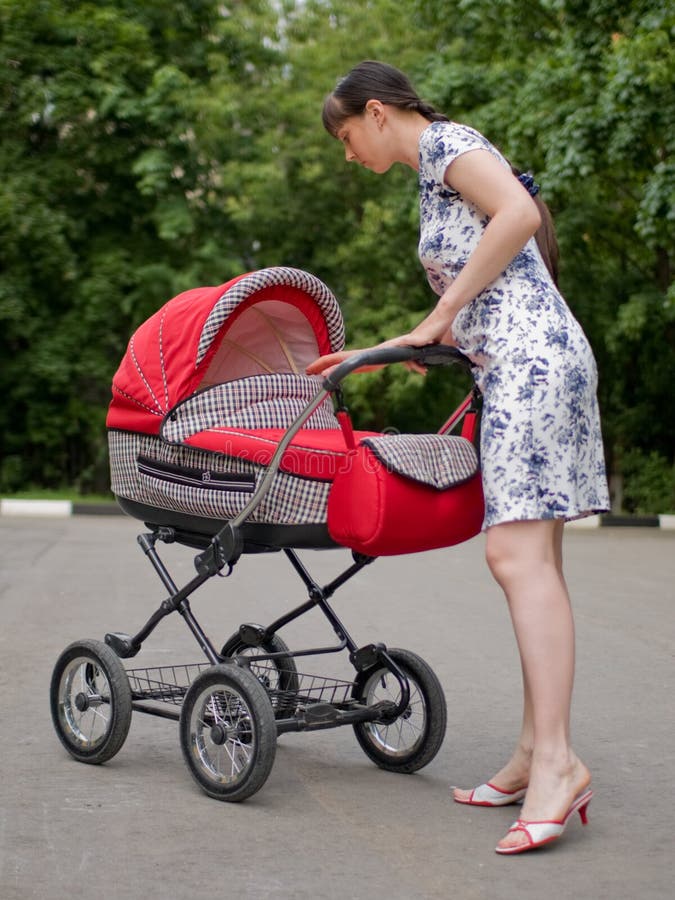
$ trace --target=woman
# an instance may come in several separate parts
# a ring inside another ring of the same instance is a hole
[[[470,791],[454,789],[454,800],[465,805],[501,806],[523,800],[521,816],[497,845],[498,853],[518,853],[557,839],[576,810],[585,824],[591,773],[571,748],[569,728],[574,666],[574,624],[562,566],[563,522],[609,508],[596,392],[597,374],[593,355],[584,334],[559,293],[533,236],[541,230],[543,215],[531,194],[537,191],[530,178],[517,179],[501,154],[478,132],[448,120],[419,98],[404,74],[389,65],[368,60],[355,67],[326,99],[323,114],[325,128],[344,145],[346,158],[382,175],[397,161],[419,172],[421,227],[419,254],[430,284],[440,299],[416,329],[385,344],[422,346],[439,341],[457,346],[474,362],[474,375],[484,397],[481,449],[485,502],[486,557],[490,570],[506,595],[521,658],[524,693],[522,729],[511,759],[489,781]],[[309,367],[308,372],[323,372],[358,350],[324,356]],[[540,245],[551,256],[550,234]]]

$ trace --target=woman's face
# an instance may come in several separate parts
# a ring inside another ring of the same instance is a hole
[[[356,162],[378,174],[386,172],[391,166],[394,161],[389,150],[389,141],[384,137],[381,109],[368,106],[361,115],[350,117],[344,120],[336,135],[343,145],[345,150],[345,157],[348,162]]]

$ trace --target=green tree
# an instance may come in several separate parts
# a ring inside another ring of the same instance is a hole
[[[248,94],[262,78],[270,78],[279,54],[273,48],[274,22],[267,2],[231,3],[229,17],[216,0],[84,2],[71,0],[0,0],[2,86],[0,96],[0,260],[0,389],[4,399],[0,413],[2,452],[0,486],[5,490],[32,484],[102,487],[107,483],[104,422],[111,379],[132,329],[172,295],[190,285],[223,281],[245,268],[249,240],[229,206],[218,168],[230,158],[247,156],[250,140]]]

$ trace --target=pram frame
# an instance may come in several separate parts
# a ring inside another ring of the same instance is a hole
[[[128,714],[123,710],[123,720],[133,711],[180,721],[182,750],[194,777],[209,795],[224,800],[242,800],[258,790],[268,775],[275,750],[267,748],[264,761],[248,783],[231,790],[212,785],[196,768],[184,743],[185,705],[206,680],[221,679],[246,693],[254,687],[259,690],[259,681],[250,668],[284,663],[300,657],[347,651],[356,675],[353,683],[321,679],[327,685],[332,682],[333,698],[340,685],[341,699],[324,702],[322,694],[307,697],[298,689],[292,714],[277,710],[270,723],[265,703],[250,697],[251,710],[258,702],[258,716],[266,721],[265,728],[279,735],[286,732],[312,730],[352,725],[365,752],[382,768],[411,772],[425,764],[437,753],[445,728],[445,702],[435,676],[422,660],[407,651],[390,651],[381,643],[358,646],[328,601],[337,590],[376,558],[352,552],[353,563],[324,586],[319,585],[304,566],[293,546],[280,546],[274,541],[257,545],[254,526],[246,523],[272,484],[284,454],[299,430],[329,395],[339,394],[341,383],[351,372],[362,367],[414,360],[425,366],[457,364],[469,369],[471,363],[455,348],[434,346],[422,348],[398,347],[360,352],[337,367],[323,382],[322,389],[288,428],[275,451],[262,482],[245,508],[211,535],[188,527],[176,527],[153,523],[153,508],[131,503],[131,514],[144,519],[151,530],[138,536],[138,542],[169,594],[135,636],[117,632],[106,633],[103,645],[86,641],[65,650],[52,678],[52,714],[59,737],[71,754],[85,762],[103,762],[118,751],[129,727],[121,725],[111,752],[78,755],[64,733],[57,697],[68,660],[79,650],[101,662],[113,694],[114,682],[133,679],[138,670],[126,669],[117,661],[137,656],[144,642],[166,616],[178,611],[196,640],[210,665],[189,687],[176,686],[169,699],[183,698],[180,711],[161,701],[162,690],[135,688],[129,691]],[[273,552],[282,550],[307,590],[308,599],[265,626],[246,624],[218,652],[193,613],[188,599],[200,586],[227,566],[229,576],[243,552]],[[433,747],[400,764],[374,748],[358,729],[371,723],[386,727],[407,713],[411,696],[410,671],[429,693],[441,692],[435,703],[441,712]],[[320,609],[339,641],[335,644],[290,651],[277,635],[279,630],[314,608]],[[157,551],[156,543],[178,543],[201,550],[194,560],[197,574],[179,589]],[[380,671],[392,674],[399,688],[396,699],[363,704],[359,693],[367,679]],[[448,433],[469,411],[477,414],[480,394],[475,387],[438,433]],[[93,690],[87,698],[78,693],[74,704],[94,705],[107,702]],[[254,649],[253,655],[226,652],[236,638],[242,646]],[[271,526],[271,534],[282,533],[285,526]],[[280,646],[284,649],[269,653],[270,645]],[[123,690],[122,707],[128,701]]]

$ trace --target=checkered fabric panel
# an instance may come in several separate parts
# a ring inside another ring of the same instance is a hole
[[[252,493],[187,486],[138,472],[138,456],[191,469],[201,468],[221,473],[255,475],[257,489],[267,469],[240,459],[193,449],[185,446],[169,444],[159,438],[147,435],[110,431],[108,435],[110,456],[111,486],[114,494],[154,507],[221,520],[231,518],[238,514],[252,498]],[[252,515],[249,521],[273,524],[316,524],[325,522],[327,501],[330,484],[278,472],[267,495]]]
[[[328,497],[332,482],[322,482],[307,478],[286,476],[285,473],[277,473],[274,486],[268,493],[256,513],[256,521],[281,524],[326,523],[326,518]],[[284,476],[281,489],[277,489],[276,482],[280,475]]]
[[[204,325],[197,350],[196,365],[201,362],[215,337],[226,320],[241,302],[262,289],[276,285],[284,285],[301,289],[315,300],[325,319],[332,351],[340,350],[344,345],[344,327],[341,311],[335,297],[325,284],[314,276],[301,270],[288,267],[272,267],[255,272],[241,279],[218,299]]]
[[[215,386],[192,396],[174,408],[164,421],[161,434],[164,439],[172,443],[184,441],[189,436],[212,428],[225,427],[254,429],[259,428],[288,428],[322,389],[321,377],[278,373],[278,374],[254,376]],[[331,399],[327,398],[305,423],[305,427],[316,429],[339,429],[339,424],[334,413]]]
[[[369,447],[377,458],[391,471],[411,479],[442,490],[467,480],[478,471],[478,458],[473,444],[466,439],[458,436],[436,435],[404,435],[399,434],[365,438],[360,442]]]

